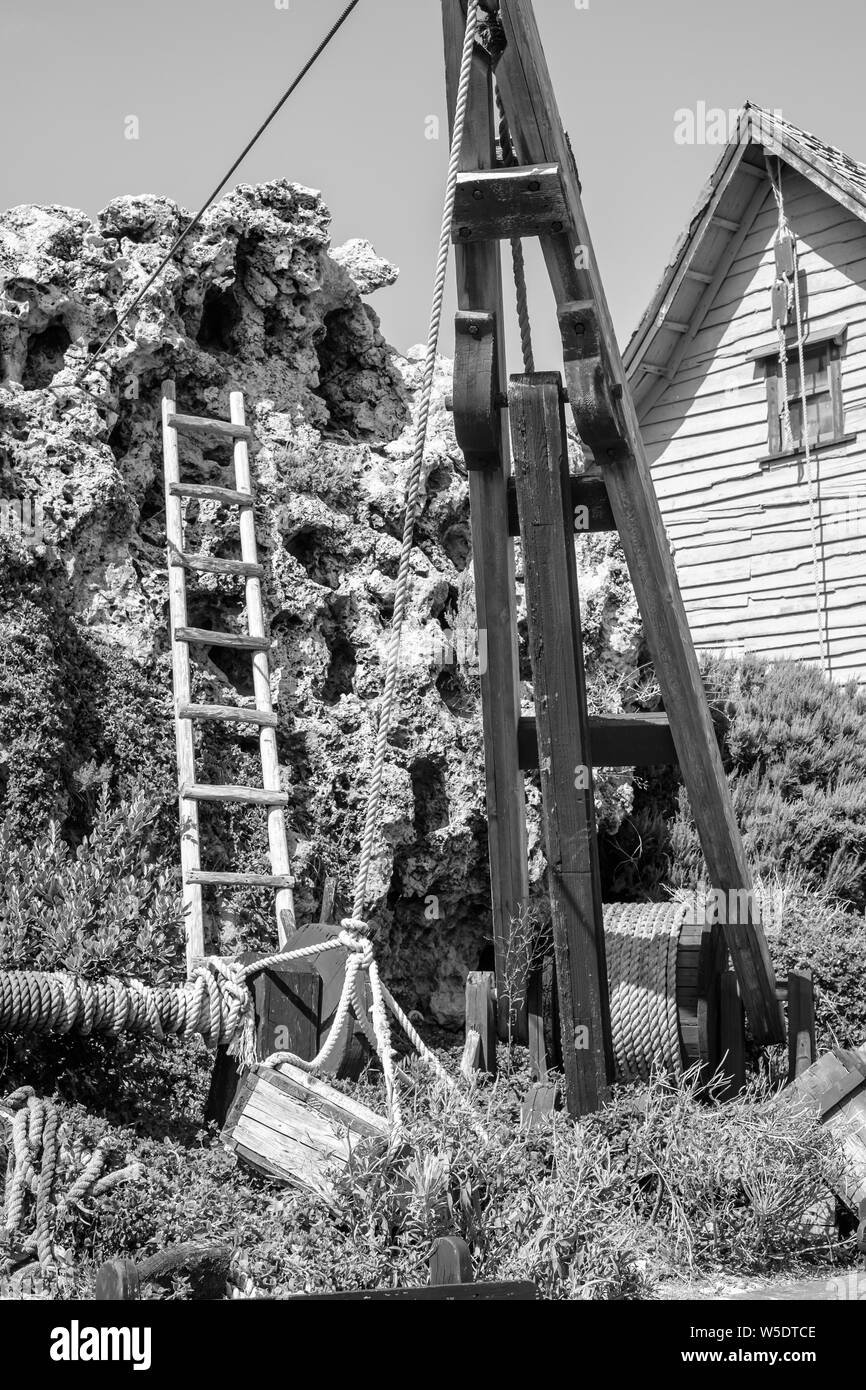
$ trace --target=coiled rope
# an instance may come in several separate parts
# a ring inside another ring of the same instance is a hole
[[[617,1081],[648,1080],[653,1070],[660,1068],[677,1077],[683,1074],[677,999],[677,960],[679,936],[689,906],[685,903],[607,904],[604,915],[613,1047]]]
[[[4,1189],[3,1223],[0,1232],[0,1274],[7,1275],[34,1252],[42,1269],[55,1264],[55,1233],[57,1225],[71,1208],[91,1197],[98,1197],[122,1182],[139,1178],[144,1170],[136,1163],[104,1174],[103,1170],[111,1149],[108,1145],[97,1146],[77,1173],[68,1135],[53,1101],[37,1097],[32,1087],[22,1086],[0,1104],[0,1135],[6,1131],[7,1162]],[[57,1187],[62,1180],[70,1185],[64,1195],[57,1198]]]

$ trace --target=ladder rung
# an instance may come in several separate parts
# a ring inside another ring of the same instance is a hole
[[[254,439],[253,431],[247,426],[224,420],[180,414],[171,414],[166,417],[166,425],[180,433],[195,435],[216,435],[226,438],[250,441]]]
[[[268,639],[238,634],[227,633],[191,627],[178,627],[174,633],[175,641],[233,648],[255,652],[268,650],[270,646]]]
[[[224,505],[252,506],[254,502],[254,494],[208,484],[173,482],[169,486],[170,495],[195,499],[215,501]]]
[[[252,724],[273,729],[278,726],[278,716],[272,712],[233,706],[190,704],[180,704],[176,712],[180,719],[193,719],[207,721],[219,721]]]
[[[246,787],[229,784],[216,785],[187,783],[180,788],[180,796],[182,800],[200,801],[225,801],[261,805],[284,806],[288,804],[288,794],[281,791]]]
[[[255,887],[291,888],[295,885],[292,875],[278,874],[233,872],[219,872],[192,870],[187,877],[188,883],[206,885],[233,885]]]
[[[193,571],[225,576],[241,576],[249,578],[262,578],[264,574],[263,567],[259,564],[179,551],[174,547],[170,547],[170,564],[176,567],[180,567]]]

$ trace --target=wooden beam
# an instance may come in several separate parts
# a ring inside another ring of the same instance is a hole
[[[813,1064],[816,1054],[813,974],[810,969],[788,971],[788,1011],[789,1083],[793,1081]]]
[[[626,431],[620,446],[600,461],[669,719],[712,885],[725,893],[753,887],[709,713],[675,570],[598,269],[582,204],[576,166],[560,120],[530,0],[502,0],[500,14],[508,43],[497,65],[497,79],[518,157],[524,162],[558,162],[577,242],[565,235],[541,237],[541,244],[557,303],[593,301],[602,337],[606,380],[611,389],[620,388],[619,407]],[[753,1032],[758,1042],[783,1041],[784,1031],[770,956],[761,928],[750,912],[748,921],[727,924],[725,931]]]
[[[513,236],[524,237],[536,236],[543,232],[563,232],[567,226],[568,214],[556,165],[546,165],[469,171],[458,175],[452,235],[454,241],[464,244],[470,241],[508,239]]]
[[[612,531],[616,528],[603,477],[599,476],[572,475],[569,481],[575,533]],[[508,483],[508,531],[511,536],[519,536],[519,518],[514,480],[510,479]]]
[[[588,716],[589,739],[593,766],[626,767],[677,764],[676,750],[666,714],[642,713],[596,716]],[[539,767],[536,721],[533,717],[521,717],[518,733],[520,767],[525,771]]]
[[[568,470],[568,449],[559,373],[540,373],[510,378],[509,409],[523,550],[530,654],[532,665],[541,774],[542,806],[559,999],[567,1108],[574,1118],[597,1109],[606,1097],[613,1067],[602,907],[582,642]]]
[[[507,478],[511,472],[506,420],[502,423],[498,466],[469,472],[470,515],[478,631],[485,634],[487,659],[481,681],[487,796],[488,838],[491,875],[492,922],[499,1007],[498,1022],[501,1037],[508,1036],[510,1008],[507,999],[505,965],[512,920],[518,916],[529,895],[525,810],[525,788],[517,757],[517,730],[520,704],[516,598],[513,543],[508,536]],[[503,320],[499,245],[495,241],[456,247],[457,294],[459,309],[493,314],[500,325]],[[496,165],[496,123],[490,66],[484,54],[476,49],[461,159],[462,169],[491,169]],[[453,117],[465,25],[465,8],[460,0],[442,0],[449,124]],[[498,334],[496,365],[500,383],[505,380],[504,341]],[[519,1038],[525,1034],[525,1024],[513,1020]]]
[[[722,1061],[721,1068],[728,1081],[723,1093],[725,1099],[731,1099],[741,1092],[745,1084],[746,1075],[745,1058],[745,1016],[735,973],[727,969],[721,976],[721,993],[720,1024]]]
[[[465,1001],[465,1020],[467,1041],[472,1033],[478,1037],[478,1054],[474,1069],[482,1071],[491,1076],[495,1076],[497,1069],[496,1044],[496,1005],[495,978],[492,972],[470,972],[467,978]]]

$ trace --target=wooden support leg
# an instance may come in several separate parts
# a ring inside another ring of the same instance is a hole
[[[727,970],[721,975],[721,1012],[720,1023],[723,1070],[729,1081],[723,1093],[725,1099],[730,1099],[738,1095],[745,1085],[746,1072],[745,1065],[745,1015],[735,972]]]
[[[497,1029],[496,1016],[495,978],[492,972],[470,972],[467,979],[466,992],[466,1032],[467,1044],[473,1034],[477,1037],[477,1061],[473,1068],[492,1076],[496,1074],[497,1067],[496,1048]]]
[[[598,1108],[614,1075],[588,719],[568,467],[568,455],[560,376],[556,372],[511,377],[509,406],[523,549],[530,651],[534,679],[538,746],[568,1110],[575,1117]]]
[[[531,0],[501,0],[500,13],[507,43],[495,73],[518,156],[524,164],[557,163],[570,219],[561,233],[541,236],[541,246],[560,313],[569,395],[579,432],[604,470],[605,485],[628,563],[712,885],[726,893],[752,890],[751,879],[707,705],[672,558],[582,206],[577,167],[560,118]],[[746,914],[731,914],[724,929],[754,1036],[760,1042],[783,1042],[785,1034],[767,942],[750,904]]]
[[[497,383],[505,380],[500,251],[495,241],[456,247],[459,310],[483,314],[492,319],[492,337],[479,340],[469,331],[478,325],[465,321],[464,347],[477,340],[483,371],[461,374],[460,401],[455,400],[455,424],[470,463],[469,487],[486,769],[488,831],[499,1034],[504,1040],[511,1032],[521,1041],[526,1035],[525,1018],[513,1017],[507,998],[507,955],[512,922],[529,898],[525,817],[525,788],[518,756],[519,687],[513,541],[509,538],[507,482],[510,471],[508,441],[495,400]],[[496,131],[490,65],[480,49],[476,54],[462,150],[461,168],[490,169],[496,164]],[[465,23],[465,4],[458,0],[442,0],[449,119],[452,124]]]
[[[811,968],[788,972],[788,1013],[789,1083],[808,1069],[815,1060],[816,1047],[815,1040],[814,987]]]

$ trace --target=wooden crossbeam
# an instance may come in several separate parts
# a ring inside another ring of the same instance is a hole
[[[614,1077],[592,768],[569,482],[565,423],[559,373],[538,373],[510,378],[509,411],[523,550],[530,654],[532,663],[548,877],[560,1010],[563,1063],[569,1112],[575,1116],[597,1109]]]
[[[616,528],[603,477],[576,475],[569,478],[570,499],[575,533],[612,531]],[[519,536],[519,518],[514,480],[508,480],[508,523],[509,535]]]
[[[565,342],[574,320],[563,323],[569,396],[580,435],[598,441],[618,423],[620,431],[595,459],[602,466],[610,503],[625,552],[711,882],[725,894],[747,890],[749,906],[745,919],[725,922],[725,934],[754,1037],[760,1042],[783,1041],[785,1034],[771,960],[751,896],[752,883],[710,717],[673,562],[583,210],[575,161],[562,126],[530,0],[503,0],[499,11],[507,44],[498,61],[496,75],[517,156],[525,164],[557,163],[574,234],[542,235],[541,244],[557,305],[592,304],[598,329],[598,367],[593,374],[597,392],[595,403],[607,430],[593,430],[594,416],[586,405],[587,375],[574,342]]]
[[[676,764],[676,750],[667,717],[664,713],[641,713],[588,717],[589,742],[593,766],[626,767]],[[538,739],[535,718],[525,716],[520,719],[518,731],[519,761],[522,769],[529,770],[539,767]]]
[[[548,165],[489,170],[476,170],[458,175],[452,237],[455,242],[508,239],[513,236],[528,237],[551,231],[564,231],[568,216],[557,165]]]

